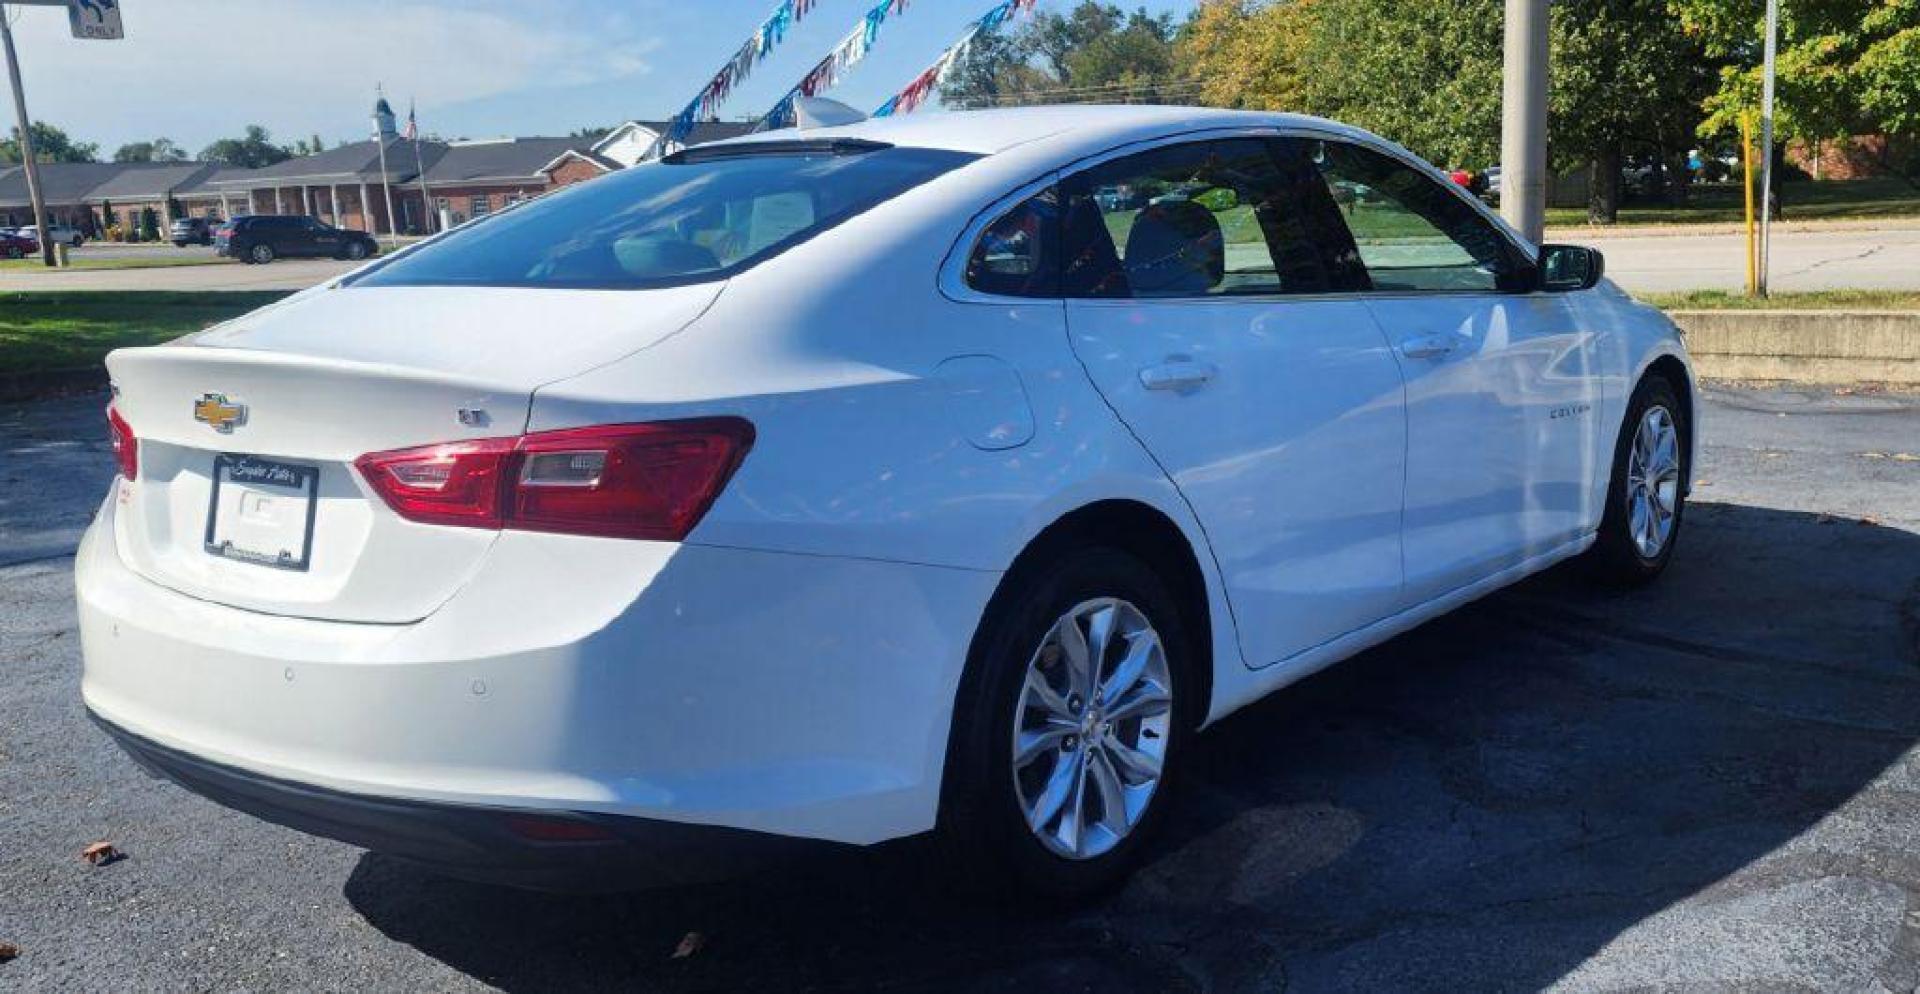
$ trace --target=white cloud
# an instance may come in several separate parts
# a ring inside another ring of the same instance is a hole
[[[131,0],[125,6],[126,41],[109,42],[70,40],[62,10],[23,7],[17,26],[32,113],[110,151],[123,141],[167,135],[191,149],[254,122],[267,125],[281,141],[316,132],[329,139],[358,137],[365,131],[377,81],[404,117],[408,98],[417,98],[425,126],[432,109],[538,87],[586,84],[646,73],[645,44],[607,39],[608,26],[562,17],[541,4],[513,4],[496,11],[406,0]]]

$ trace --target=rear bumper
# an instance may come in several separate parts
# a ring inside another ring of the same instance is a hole
[[[766,864],[837,845],[750,831],[594,813],[520,809],[438,803],[352,794],[274,778],[206,760],[134,734],[91,712],[92,719],[142,768],[222,805],[280,825],[401,858],[451,876],[532,889],[583,892],[691,884],[737,877]]]
[[[110,498],[77,552],[76,579],[85,704],[112,727],[199,763],[326,794],[406,804],[641,819],[863,845],[918,833],[934,826],[951,709],[968,642],[998,574],[861,560],[506,532],[473,577],[431,616],[411,624],[353,624],[258,614],[185,596],[132,573],[113,548],[115,502]],[[321,830],[378,849],[385,844]]]

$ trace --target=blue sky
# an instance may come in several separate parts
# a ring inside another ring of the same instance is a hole
[[[381,81],[403,116],[408,99],[417,101],[422,130],[450,137],[563,134],[577,127],[665,117],[679,109],[775,6],[771,0],[123,0],[126,40],[110,42],[72,40],[60,8],[12,7],[31,112],[109,153],[121,143],[166,135],[193,151],[250,123],[264,124],[283,142],[316,133],[328,141],[365,136],[374,85]],[[832,96],[871,110],[934,58],[994,0],[915,0],[905,13],[889,20],[876,48]],[[762,112],[848,31],[875,0],[818,0],[818,6],[721,110],[728,117]],[[1185,14],[1194,0],[1134,0],[1120,5]],[[1073,0],[1040,0],[1042,10],[1066,10]]]

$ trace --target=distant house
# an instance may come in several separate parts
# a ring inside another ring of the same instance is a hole
[[[104,231],[109,225],[107,213],[110,209],[122,225],[136,224],[143,212],[151,208],[159,225],[163,228],[171,217],[185,212],[176,199],[179,192],[199,182],[216,171],[216,165],[198,162],[127,164],[82,195],[81,202],[90,211],[95,230]],[[176,209],[170,214],[170,200]]]
[[[650,122],[628,121],[615,128],[592,146],[591,151],[624,167],[629,167],[652,157],[655,144],[670,126],[670,122],[660,121]],[[685,143],[670,143],[661,153],[670,153],[685,145],[695,145],[751,133],[756,122],[696,122]]]
[[[43,199],[51,223],[69,224],[92,236],[98,229],[85,199],[92,190],[131,167],[126,164],[100,163],[43,163],[39,168]],[[0,166],[0,222],[10,226],[22,226],[35,224],[24,166]]]
[[[49,163],[39,166],[50,220],[73,225],[94,238],[105,232],[108,207],[126,225],[150,207],[162,226],[177,216],[232,217],[247,214],[307,214],[338,226],[378,233],[428,233],[438,230],[442,219],[457,224],[566,185],[589,180],[648,159],[669,123],[628,121],[600,139],[527,137],[453,142],[399,137],[390,108],[383,99],[375,107],[383,136],[254,169],[199,162],[157,163]],[[0,225],[33,224],[23,166],[0,166]],[[705,122],[695,125],[687,145],[750,133],[752,122]]]
[[[494,140],[454,142],[445,146],[443,154],[425,171],[424,186],[433,200],[433,211],[455,224],[489,213],[556,188],[587,180],[622,168],[619,163],[595,153],[586,139],[554,138],[511,138]]]

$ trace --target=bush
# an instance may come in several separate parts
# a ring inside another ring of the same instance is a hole
[[[150,207],[142,209],[140,215],[138,241],[157,241],[160,235],[157,212]]]

